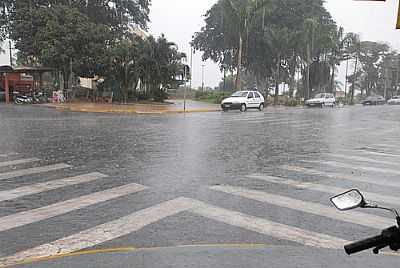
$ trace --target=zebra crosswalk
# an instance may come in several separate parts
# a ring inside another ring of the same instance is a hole
[[[44,166],[35,167],[24,169],[11,171],[3,173],[0,173],[0,180],[4,180],[19,177],[21,176],[32,175],[47,172],[54,171],[71,167],[70,165],[62,163],[58,163],[60,164],[55,164]]]
[[[9,166],[22,164],[34,162],[41,160],[37,158],[27,158],[25,159],[21,159],[8,161],[4,161],[0,162],[0,167],[4,167]]]
[[[395,159],[387,156],[373,157],[361,156],[354,150],[349,153],[333,153],[324,156],[333,160],[314,160],[306,162],[316,167],[302,167],[304,163],[280,165],[279,169],[288,172],[283,175],[271,172],[243,175],[225,184],[204,186],[211,196],[218,196],[224,199],[246,200],[256,207],[272,206],[286,209],[284,213],[297,213],[297,217],[306,218],[312,215],[363,228],[380,229],[395,224],[390,215],[376,215],[360,211],[341,212],[327,204],[329,197],[349,189],[342,183],[351,184],[357,189],[357,183],[374,186],[363,191],[366,198],[394,206],[400,206],[400,198],[394,194],[386,194],[374,191],[380,187],[400,187],[400,183],[393,179],[374,181],[369,178],[350,173],[346,169],[358,169],[368,173],[387,172],[396,176]],[[125,214],[121,213],[115,218],[91,225],[90,223],[71,233],[59,234],[53,239],[42,241],[30,248],[22,245],[14,252],[2,256],[0,248],[0,267],[12,265],[31,259],[44,258],[62,254],[71,253],[103,244],[137,232],[170,217],[180,217],[183,212],[204,218],[212,223],[216,222],[255,233],[267,241],[271,238],[295,243],[299,245],[327,249],[341,250],[344,244],[350,243],[351,238],[322,231],[317,222],[308,225],[298,226],[289,221],[282,222],[286,217],[276,219],[274,213],[261,216],[237,206],[235,202],[228,208],[224,202],[218,203],[220,199],[205,200],[192,193],[188,196],[182,194],[144,206],[140,203],[132,203],[133,209]],[[136,183],[128,183],[123,185],[95,191],[66,200],[52,201],[48,204],[42,204],[38,207],[13,213],[0,217],[0,238],[3,233],[17,236],[22,228],[29,229],[31,224],[46,224],[47,220],[59,218],[58,223],[68,226],[69,222],[61,221],[63,215],[83,209],[89,213],[102,208],[96,205],[112,202],[115,210],[119,210],[119,198],[124,197],[141,195],[145,196],[154,195],[152,187]],[[72,175],[68,174],[73,166],[65,163],[43,164],[38,158],[22,158],[15,160],[0,161],[0,167],[14,166],[16,170],[0,172],[0,179],[4,180],[33,175],[40,177],[52,172],[58,174],[55,179],[43,182],[32,181],[27,185],[20,186],[16,183],[14,188],[0,191],[0,203],[29,196],[39,196],[71,186],[79,186],[90,182],[95,184],[102,180],[112,180],[112,176],[95,171]],[[327,202],[313,199],[304,200],[291,193],[299,191],[322,194]],[[342,169],[340,173],[322,170],[320,164]],[[317,176],[326,180],[308,180],[300,179],[305,176]],[[383,164],[384,168],[370,167],[370,163]],[[348,161],[356,161],[351,166]],[[155,231],[163,232],[162,227]],[[280,193],[282,186],[286,190]]]

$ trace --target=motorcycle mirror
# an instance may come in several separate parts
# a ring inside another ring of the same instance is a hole
[[[350,210],[355,208],[362,207],[365,205],[365,201],[363,196],[359,190],[355,189],[354,189],[338,195],[330,199],[336,208],[342,211]]]

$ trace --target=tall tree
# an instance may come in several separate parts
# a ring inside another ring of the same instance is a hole
[[[140,61],[140,56],[142,55],[144,48],[144,41],[139,38],[135,38],[131,37],[133,38],[124,39],[118,42],[112,47],[110,49],[107,54],[108,56],[108,61],[106,64],[106,76],[111,80],[115,81],[119,84],[123,97],[124,103],[127,103],[129,91],[135,91],[139,80],[139,75],[141,70]]]
[[[5,33],[15,42],[15,47],[20,51],[19,55],[28,62],[40,64],[45,64],[58,67],[66,77],[70,72],[71,60],[74,71],[80,75],[89,77],[96,73],[100,72],[102,67],[98,64],[103,56],[102,52],[116,40],[120,40],[129,33],[128,26],[132,23],[147,28],[150,0],[71,0],[3,0],[2,16],[7,18],[6,26],[1,28],[5,29]]]
[[[210,59],[220,64],[228,63],[230,70],[237,70],[240,77],[241,69],[255,76],[257,83],[270,81],[271,76],[275,77],[275,89],[277,83],[284,81],[294,87],[295,76],[302,65],[305,89],[310,93],[310,77],[309,72],[311,64],[315,61],[326,61],[328,53],[332,47],[332,41],[330,36],[337,28],[328,11],[324,8],[322,0],[285,0],[251,1],[241,0],[229,1],[219,0],[206,14],[205,25],[194,37],[193,44],[196,49],[203,51],[203,59]],[[282,80],[281,74],[285,74]]]

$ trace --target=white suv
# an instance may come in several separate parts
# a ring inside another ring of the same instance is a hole
[[[229,97],[223,100],[221,104],[221,109],[222,107],[223,111],[233,110],[235,109],[244,112],[248,109],[258,109],[261,111],[263,110],[265,106],[265,102],[264,98],[260,92],[256,91],[238,91],[233,94]]]
[[[314,106],[320,107],[329,106],[334,107],[336,104],[336,100],[333,94],[327,93],[321,93],[319,94],[318,94],[312,99],[307,100],[305,103],[308,107],[316,107]]]

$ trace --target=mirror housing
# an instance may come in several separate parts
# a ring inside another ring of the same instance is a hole
[[[366,203],[364,198],[360,191],[356,189],[352,189],[354,190],[351,190],[333,197],[330,199],[331,201],[338,210],[344,211],[349,210],[360,207],[364,207]]]

